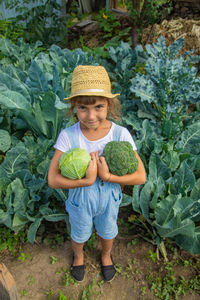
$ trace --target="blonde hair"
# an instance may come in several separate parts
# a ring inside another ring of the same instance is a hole
[[[71,105],[69,109],[68,110],[67,115],[71,116],[76,117],[76,114],[74,113],[74,109],[77,103],[78,104],[82,104],[89,105],[94,104],[99,100],[106,100],[108,104],[108,119],[119,121],[121,120],[121,104],[119,100],[115,97],[111,99],[106,97],[100,96],[77,96],[72,98],[70,102]]]

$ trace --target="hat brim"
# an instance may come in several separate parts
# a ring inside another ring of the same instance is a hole
[[[68,101],[74,98],[74,97],[81,96],[100,96],[112,99],[112,98],[116,98],[114,97],[121,95],[119,94],[103,93],[92,92],[89,92],[85,93],[83,95],[83,93],[72,95],[66,98],[64,98],[64,100],[68,100]]]

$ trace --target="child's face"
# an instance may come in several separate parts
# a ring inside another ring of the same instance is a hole
[[[108,103],[106,99],[101,99],[103,100],[98,100],[94,103],[96,104],[77,104],[75,105],[76,111],[77,116],[79,120],[86,128],[91,129],[96,129],[105,122],[107,116],[108,108]]]

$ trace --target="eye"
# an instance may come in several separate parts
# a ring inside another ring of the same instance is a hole
[[[97,105],[96,108],[98,110],[100,110],[105,107],[101,104]]]
[[[81,106],[78,106],[78,110],[83,111],[87,110],[85,109],[87,108],[83,105],[79,105]]]

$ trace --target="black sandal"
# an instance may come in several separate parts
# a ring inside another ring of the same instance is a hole
[[[84,273],[85,266],[83,265],[77,266],[73,266],[73,261],[70,269],[70,271],[72,276],[75,280],[79,282],[83,281],[85,272]],[[74,262],[74,258],[73,256],[73,260]]]
[[[116,272],[116,270],[114,266],[114,262],[112,265],[104,266],[101,264],[101,268],[102,274],[104,278],[104,279],[106,282],[110,282],[114,279]],[[112,260],[112,255],[111,258]]]

